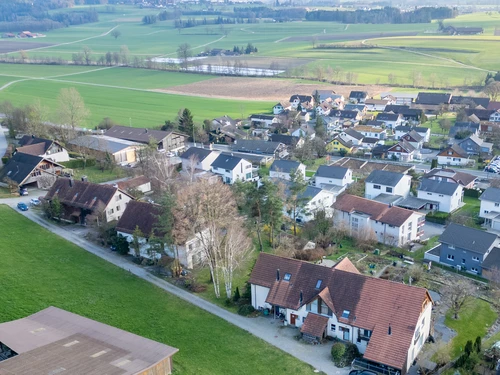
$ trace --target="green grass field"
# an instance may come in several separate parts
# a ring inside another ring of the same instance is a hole
[[[4,231],[0,245],[2,285],[0,296],[0,322],[18,319],[34,313],[49,306],[55,306],[181,349],[174,357],[175,374],[310,374],[314,371],[303,363],[224,321],[179,299],[140,279],[90,254],[61,238],[50,233],[3,204],[0,208],[0,226],[10,230]]]

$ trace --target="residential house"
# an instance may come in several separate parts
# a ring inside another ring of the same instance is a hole
[[[381,98],[384,99],[389,99],[394,100],[394,104],[399,105],[411,105],[417,97],[417,94],[413,93],[395,92],[390,92],[388,93],[381,93]]]
[[[83,135],[68,142],[70,143],[72,149],[80,153],[90,154],[99,160],[104,160],[107,155],[111,155],[115,163],[122,165],[126,165],[130,163],[134,163],[139,160],[138,151],[145,146],[139,143],[103,135]]]
[[[345,129],[340,135],[341,137],[356,146],[361,146],[363,138],[364,138],[363,134],[353,129],[348,128],[350,129]]]
[[[327,102],[323,102],[315,108],[316,114],[318,116],[322,116],[327,115],[331,112],[333,107],[332,106],[331,104]]]
[[[118,222],[116,228],[118,235],[122,235],[129,243],[133,243],[134,239],[134,233],[137,227],[142,235],[137,238],[139,243],[139,254],[135,254],[135,249],[130,246],[130,254],[148,259],[161,258],[163,252],[151,251],[149,240],[153,234],[158,239],[164,238],[164,232],[159,226],[159,218],[162,213],[162,209],[160,205],[136,201],[130,201]],[[163,244],[163,249],[168,256],[178,259],[183,266],[190,269],[199,264],[203,259],[203,253],[199,235],[193,235],[184,243],[176,246],[175,250],[170,248],[167,244]]]
[[[306,169],[305,165],[301,163],[296,161],[286,160],[275,160],[272,164],[270,168],[270,178],[277,178],[287,180],[291,179],[290,173],[293,171],[302,175],[302,177],[305,181],[305,169]]]
[[[394,128],[393,129],[394,135],[396,140],[400,140],[404,135],[410,132],[413,128],[412,126],[406,125],[401,125]]]
[[[500,101],[490,101],[486,109],[495,111],[500,110]]]
[[[239,129],[238,125],[236,121],[228,121],[230,120],[220,122],[216,119],[212,121],[211,128],[209,135],[209,140],[214,143],[231,144],[238,140],[247,138],[248,134],[243,130]]]
[[[500,122],[500,110],[498,110],[494,112],[490,115],[489,121],[492,122]]]
[[[361,116],[365,115],[367,111],[367,107],[365,104],[361,104],[349,103],[344,106],[343,110],[350,111],[357,111],[359,112]]]
[[[384,123],[387,128],[393,129],[400,125],[402,125],[403,121],[403,117],[401,114],[387,113],[383,112],[385,113],[379,113],[376,118],[377,121],[380,121]]]
[[[238,181],[246,181],[253,180],[252,167],[252,163],[242,158],[235,156],[224,154],[220,154],[213,162],[211,165],[213,174],[214,173],[221,176],[224,183],[228,184],[232,184]]]
[[[57,197],[63,208],[61,218],[76,223],[87,224],[91,221],[102,221],[109,222],[117,220],[121,217],[127,205],[134,198],[115,186],[103,184],[98,184],[65,178],[59,178],[52,186],[45,196],[45,200],[50,202]]]
[[[493,143],[485,142],[476,135],[472,134],[467,138],[463,140],[458,141],[457,144],[465,151],[470,155],[477,155],[486,154],[488,155],[492,153]]]
[[[302,123],[299,128],[293,131],[291,134],[294,137],[303,138],[308,137],[312,139],[315,137],[315,132],[314,127],[312,124],[306,123]]]
[[[472,134],[479,135],[480,131],[480,124],[472,122],[456,122],[450,129],[448,134],[450,138],[455,138],[457,135],[463,139],[465,134],[465,138],[466,137]]]
[[[274,133],[269,135],[269,139],[270,141],[280,143],[286,146],[289,150],[296,147],[300,147],[304,144],[304,139],[302,138],[290,135],[280,134],[274,134]]]
[[[424,114],[421,109],[413,109],[406,105],[387,105],[384,112],[389,113],[393,113],[402,115],[403,120],[413,124],[417,124],[421,121]]]
[[[360,112],[356,110],[332,110],[329,114],[328,116],[331,117],[334,122],[341,125],[348,121],[355,125],[358,124],[362,117]]]
[[[466,108],[475,108],[479,106],[485,109],[488,107],[490,100],[488,97],[481,97],[459,96],[452,96],[449,109],[452,111],[456,111],[457,109],[465,107]]]
[[[424,138],[414,130],[411,130],[411,131],[401,137],[401,140],[405,141],[413,146],[417,150],[423,148]]]
[[[481,200],[479,216],[480,217],[485,219],[485,226],[497,231],[500,231],[500,188],[488,187],[482,194],[479,199]]]
[[[480,132],[485,135],[493,135],[496,133],[500,132],[500,123],[496,122],[497,123],[491,122],[482,122],[480,125]]]
[[[185,147],[185,143],[187,136],[181,133],[174,131],[168,131],[154,130],[139,128],[133,128],[124,126],[116,125],[106,131],[105,135],[110,137],[117,138],[147,145],[152,141],[156,143],[159,151],[178,153],[182,152]]]
[[[251,273],[250,280],[252,306],[258,310],[269,309],[276,317],[283,316],[288,325],[299,328],[303,338],[316,343],[326,336],[355,344],[364,358],[354,360],[353,367],[363,369],[375,369],[387,374],[406,374],[409,368],[418,355],[430,333],[431,322],[432,300],[426,289],[362,275],[347,257],[331,268],[303,261],[261,253]]]
[[[419,155],[415,148],[410,144],[403,140],[390,147],[387,151],[387,158],[395,159],[401,161],[407,162],[412,161],[418,157]]]
[[[328,143],[327,143],[326,147],[327,151],[332,152],[344,152],[348,154],[352,153],[354,149],[354,146],[352,142],[344,138],[340,135],[337,135],[333,140]]]
[[[296,94],[291,96],[289,101],[290,105],[293,110],[297,110],[299,107],[299,104],[302,109],[308,109],[313,107],[314,105],[314,98],[310,95],[300,95]]]
[[[297,199],[304,202],[303,206],[299,207],[295,215],[287,211],[284,207],[284,213],[292,219],[295,217],[296,222],[302,222],[304,223],[313,220],[317,211],[325,211],[327,217],[332,217],[332,212],[331,207],[335,200],[336,194],[338,192],[319,188],[314,186],[308,185],[304,191],[298,195]],[[287,188],[286,194],[290,194],[290,192]]]
[[[441,181],[445,181],[459,184],[465,189],[472,189],[476,180],[477,180],[477,176],[467,173],[443,167],[444,168],[435,168],[425,174],[424,174],[423,178],[431,179]]]
[[[378,139],[379,138],[369,137],[364,137],[361,142],[361,147],[365,149],[370,150],[380,143],[384,143],[385,142]]]
[[[315,104],[319,104],[329,100],[332,100],[332,96],[333,97],[338,95],[332,90],[313,90],[312,96],[315,97],[316,97],[320,100]]]
[[[470,155],[457,144],[453,144],[437,154],[438,165],[446,165],[465,166],[474,161],[468,157]]]
[[[276,142],[259,140],[244,140],[240,139],[235,142],[231,147],[233,151],[254,154],[259,154],[272,156],[276,158],[284,158],[289,155],[287,149],[284,144]]]
[[[368,96],[368,93],[364,91],[351,91],[349,97],[349,101],[356,104],[364,104]]]
[[[491,121],[490,116],[496,111],[485,109],[480,107],[478,108],[473,108],[465,109],[465,114],[470,117],[471,116],[475,116],[481,121]]]
[[[364,125],[358,125],[353,128],[353,130],[362,134],[363,136],[368,137],[376,138],[380,140],[383,140],[387,138],[387,134],[386,129],[379,127]]]
[[[191,147],[180,156],[182,164],[182,170],[186,171],[190,171],[193,169],[207,171],[211,171],[211,165],[220,154],[220,151],[196,147]]]
[[[156,374],[168,375],[172,373],[173,365],[172,357],[179,349],[164,344],[58,308],[50,306],[29,316],[0,324],[0,335],[2,339],[2,352],[0,364],[0,373],[13,375],[28,374],[32,375],[65,373],[70,374],[100,374],[141,375]],[[61,257],[59,262],[69,262],[68,258]],[[68,299],[75,300],[75,296],[68,292]],[[45,283],[52,283],[50,279],[45,279]],[[75,267],[81,266],[76,262]],[[55,267],[54,272],[59,273]]]
[[[66,149],[57,141],[31,136],[25,136],[22,137],[19,141],[20,147],[16,147],[16,151],[21,153],[28,154],[45,158],[45,159],[60,163],[61,162],[69,161],[69,155]]]
[[[333,185],[337,186],[346,187],[353,182],[352,171],[351,169],[337,166],[320,165],[314,176],[314,186],[322,188],[329,185]]]
[[[393,104],[394,102],[393,100],[381,99],[367,99],[365,102],[368,111],[385,111],[386,106],[390,104]]]
[[[279,118],[274,115],[254,114],[252,114],[249,119],[251,120],[252,126],[265,128],[269,128],[279,122]]]
[[[368,126],[379,128],[382,128],[384,124],[383,123],[382,121],[372,120],[368,120],[365,125]]]
[[[44,189],[50,187],[55,181],[65,167],[62,165],[42,157],[17,152],[4,166],[0,171],[0,186],[10,186],[9,181],[13,181],[19,188],[31,186]]]
[[[335,225],[343,225],[348,229],[350,234],[354,237],[362,235],[367,231],[374,232],[379,242],[393,246],[401,247],[411,242],[419,239],[423,234],[423,226],[425,223],[425,215],[414,211],[352,195],[344,194],[339,196],[333,205],[334,211],[334,221]]]
[[[365,181],[365,198],[370,199],[375,199],[381,194],[401,197],[406,198],[410,192],[412,176],[396,172],[380,170],[373,170]]]
[[[483,271],[482,265],[493,252],[494,249],[500,245],[500,242],[497,235],[477,229],[453,223],[450,223],[439,238],[440,245],[439,250],[439,263],[440,263],[474,274],[482,275]],[[498,248],[495,252],[500,250]]]
[[[452,96],[451,94],[447,93],[435,93],[419,92],[415,100],[415,104],[428,105],[435,105],[437,106],[450,104]]]
[[[463,187],[459,183],[449,182],[443,180],[439,180],[423,178],[420,183],[419,187],[417,189],[417,198],[428,201],[427,208],[433,210],[449,213],[453,212],[462,206],[463,198]]]
[[[273,113],[274,115],[278,115],[285,111],[286,107],[286,106],[281,103],[277,103],[277,104],[273,106]]]
[[[117,182],[116,185],[119,189],[133,196],[135,191],[145,194],[152,192],[151,184],[151,180],[145,176],[141,175]]]
[[[412,130],[418,133],[423,139],[423,142],[426,143],[430,141],[430,135],[431,133],[430,128],[422,126],[421,127],[417,126],[416,126],[411,129]]]

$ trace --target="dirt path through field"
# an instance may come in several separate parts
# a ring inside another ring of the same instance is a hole
[[[159,89],[151,90],[166,93],[173,94],[188,95],[211,98],[264,101],[283,101],[287,102],[292,94],[310,94],[316,89],[330,89],[338,93],[348,97],[351,90],[361,90],[360,86],[340,86],[316,84],[302,83],[298,81],[278,79],[252,78],[232,77],[220,77],[212,79],[189,84],[171,87],[167,89]],[[368,92],[370,96],[380,94],[380,92],[387,91],[387,87],[372,85],[370,86],[362,86],[362,89]]]

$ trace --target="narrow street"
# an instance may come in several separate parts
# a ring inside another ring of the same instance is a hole
[[[301,343],[295,340],[290,332],[291,328],[279,328],[279,324],[271,319],[261,318],[247,318],[230,312],[150,274],[146,270],[111,251],[91,243],[83,238],[75,226],[59,226],[47,221],[41,217],[38,210],[31,210],[19,213],[50,231],[71,242],[91,253],[133,274],[186,301],[219,317],[260,338],[304,362],[309,364],[319,371],[333,375],[345,375],[349,374],[349,368],[340,369],[334,366],[330,354],[331,344],[319,345],[314,346]],[[0,204],[6,204],[16,210],[16,203],[29,201],[28,197],[15,197],[0,200]]]

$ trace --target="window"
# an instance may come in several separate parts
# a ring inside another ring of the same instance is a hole
[[[447,257],[448,260],[454,260],[454,255],[448,254]]]
[[[443,197],[443,194],[439,194],[439,197]]]
[[[462,264],[465,264],[466,262],[466,261],[463,257],[462,259]]]
[[[432,195],[432,193],[428,192],[427,191],[427,195]]]
[[[495,203],[495,207],[499,207],[500,205],[500,203]]]
[[[448,245],[449,249],[453,249],[451,250],[455,249],[455,246],[451,244]]]
[[[475,256],[473,256],[472,260],[475,261],[479,261],[479,257]]]
[[[291,274],[289,273],[285,273],[283,280],[286,281],[290,281],[291,277]]]
[[[330,326],[330,330],[335,332],[336,330],[336,325],[335,324],[331,324]]]
[[[318,289],[321,287],[322,281],[323,280],[319,279],[316,284],[315,288]]]
[[[327,305],[326,305],[324,301],[320,301],[320,314],[325,315],[329,315],[330,311],[331,311]]]
[[[373,188],[379,190],[381,189],[381,186],[379,185],[374,185]]]
[[[349,318],[350,311],[348,310],[344,310],[341,317],[347,319]]]
[[[388,193],[392,193],[393,191],[392,187],[386,187],[386,192]]]
[[[120,211],[120,206],[116,206],[116,211]]]
[[[310,312],[311,310],[311,304],[310,303],[306,305],[306,311]]]
[[[471,271],[477,273],[478,273],[478,271],[477,267],[471,267]]]
[[[411,231],[412,229],[412,222],[409,222],[408,225],[408,231]]]

